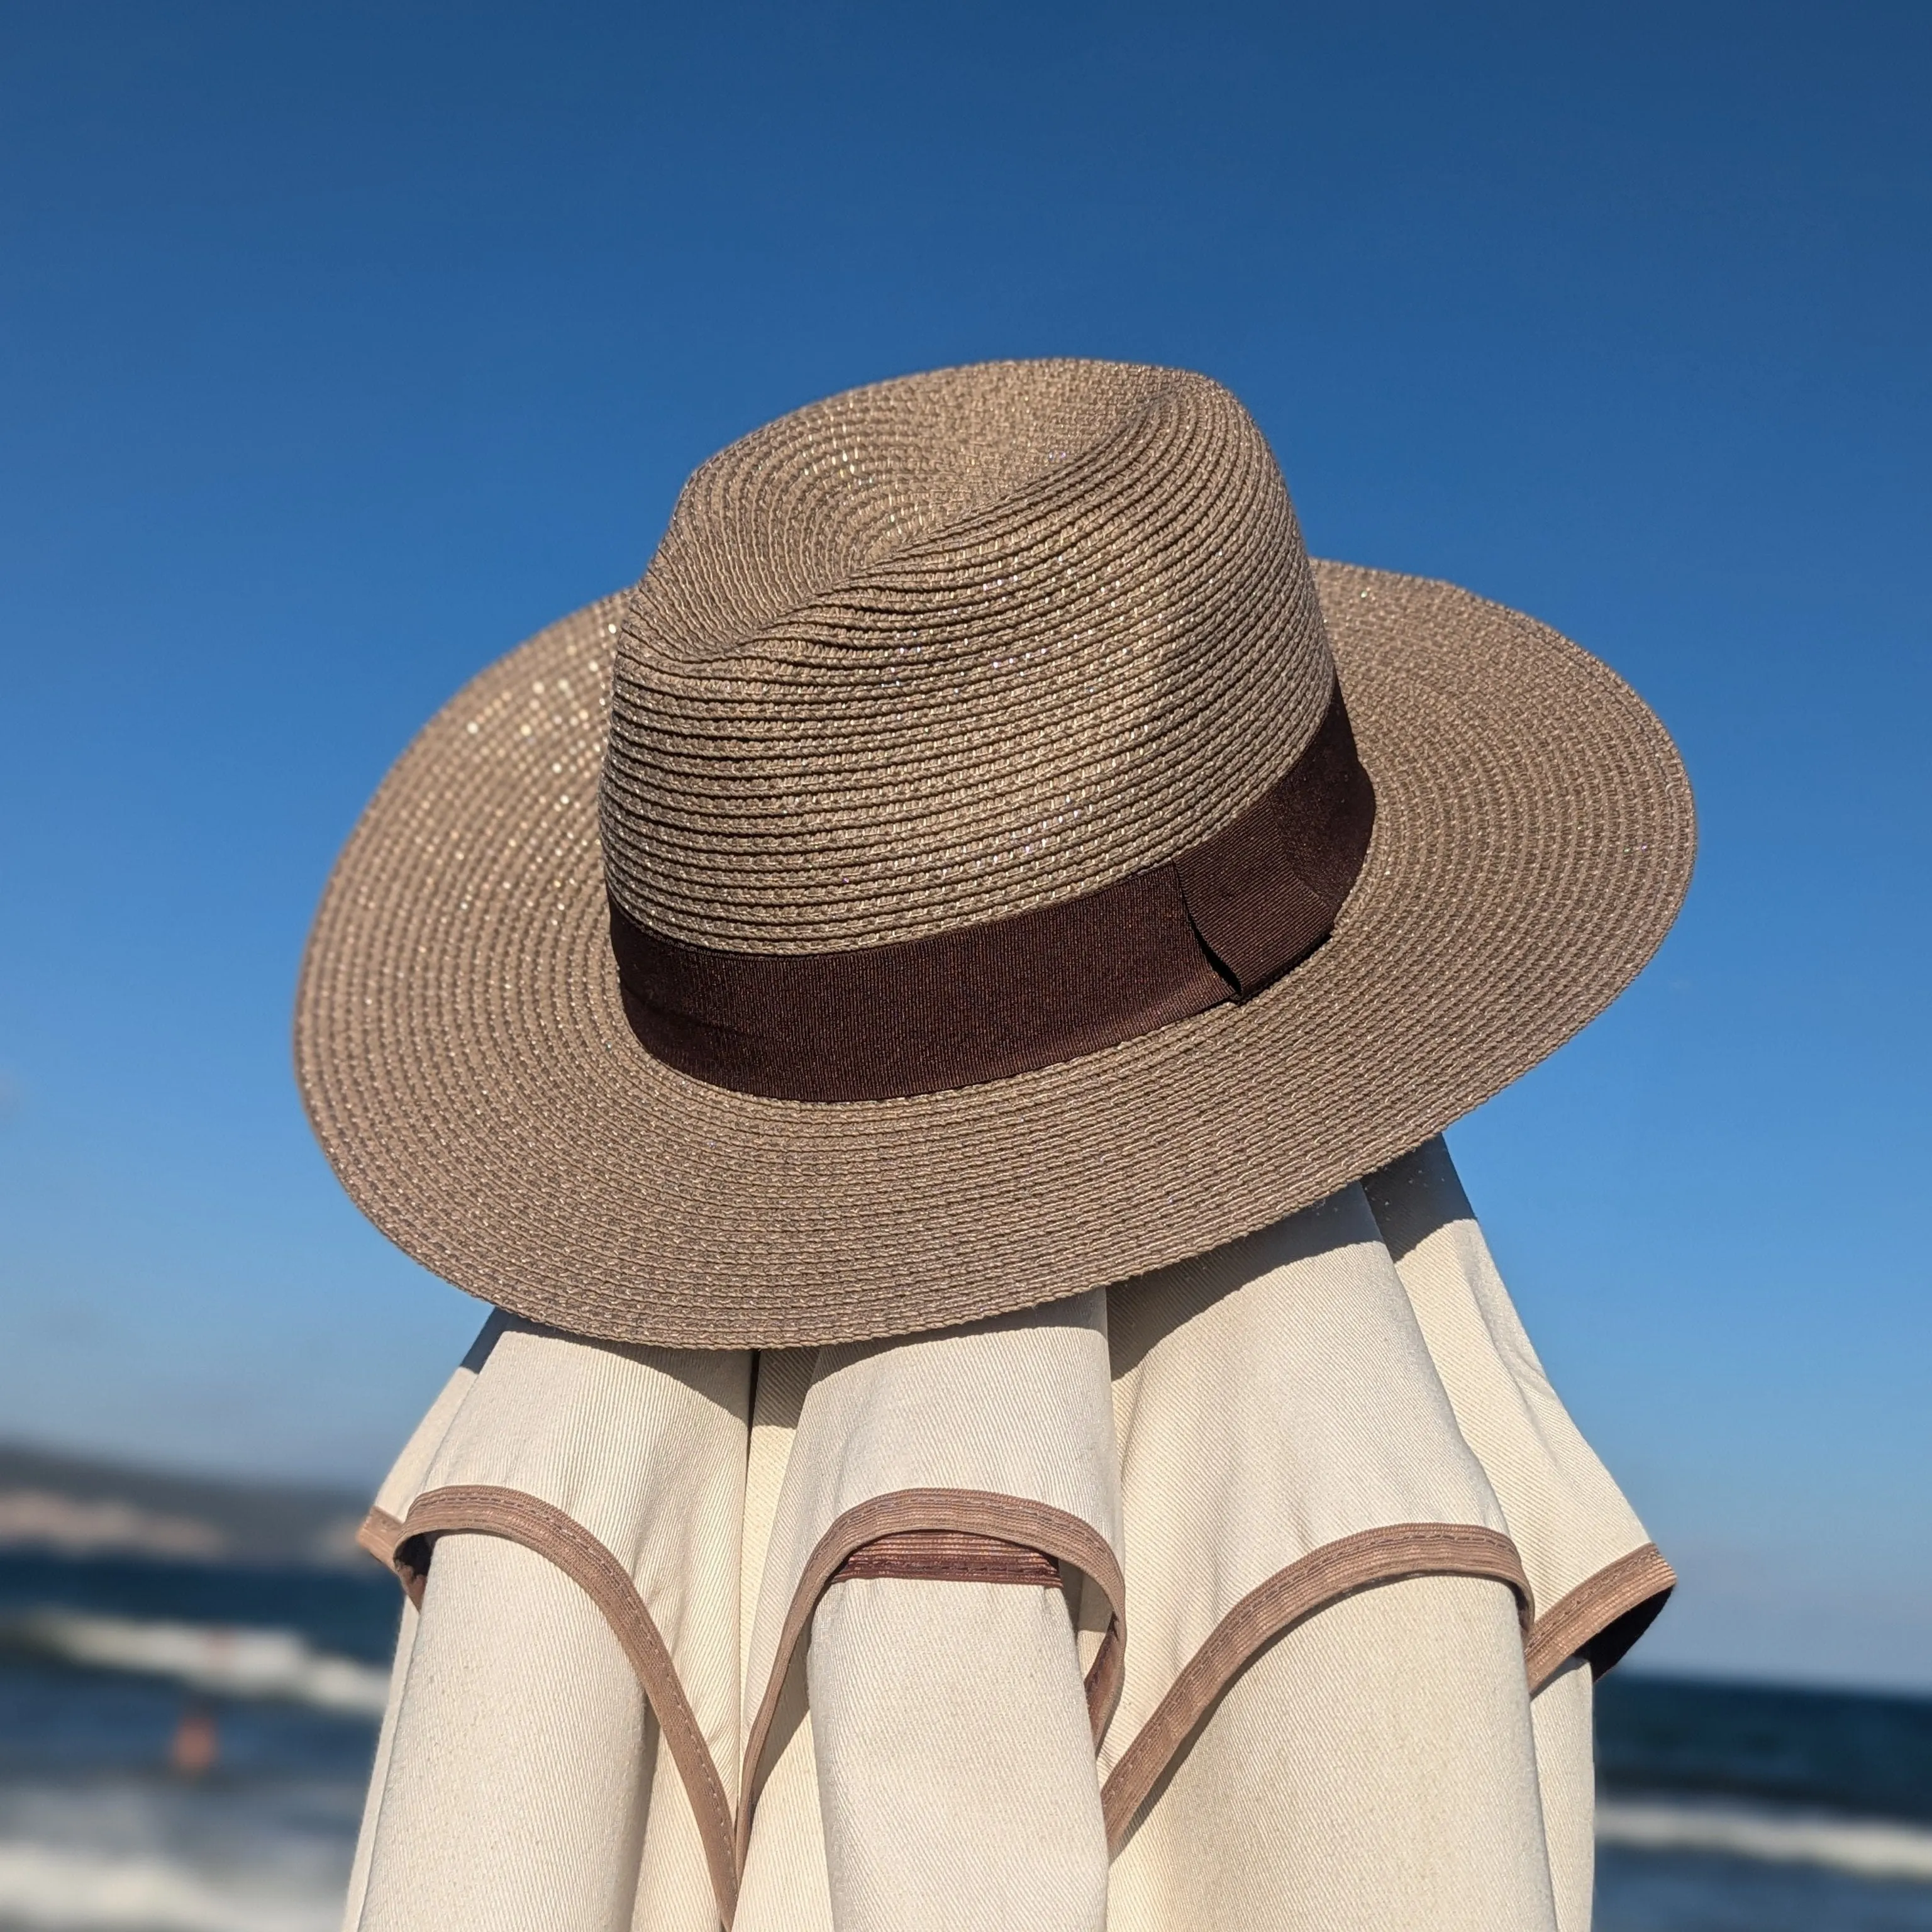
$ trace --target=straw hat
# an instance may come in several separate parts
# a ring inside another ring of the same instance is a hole
[[[675,1346],[782,1346],[899,1334],[1035,1304],[1166,1265],[1282,1218],[1415,1147],[1546,1055],[1628,986],[1664,937],[1688,886],[1695,838],[1688,783],[1662,726],[1605,666],[1534,620],[1442,584],[1309,560],[1270,451],[1234,398],[1203,376],[1156,368],[1062,361],[988,364],[879,383],[797,411],[730,447],[692,477],[642,582],[562,620],[481,674],[403,754],[351,836],[322,898],[298,995],[298,1072],[320,1142],[356,1202],[399,1246],[462,1288],[577,1334]]]

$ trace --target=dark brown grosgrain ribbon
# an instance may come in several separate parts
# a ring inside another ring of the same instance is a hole
[[[652,1056],[708,1084],[767,1097],[820,1102],[872,1100],[968,1087],[1053,1065],[1147,1034],[1228,1000],[1245,1000],[1291,970],[1327,938],[1366,855],[1376,806],[1337,686],[1314,736],[1292,767],[1230,825],[1191,850],[1091,892],[985,923],[868,948],[806,954],[746,954],[690,946],[638,926],[613,903],[610,930],[627,1018]]]

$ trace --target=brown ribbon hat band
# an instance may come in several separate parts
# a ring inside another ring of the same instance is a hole
[[[1226,1001],[1243,1000],[1280,979],[1325,940],[1366,857],[1375,814],[1373,787],[1358,760],[1339,685],[1312,738],[1286,773],[1221,832],[1173,859],[1085,894],[994,921],[895,944],[814,954],[749,954],[689,946],[646,928],[610,903],[610,931],[627,1018],[652,1056],[708,1084],[768,1097],[821,1102],[869,1100],[971,1086],[1048,1066],[1141,1036]]]

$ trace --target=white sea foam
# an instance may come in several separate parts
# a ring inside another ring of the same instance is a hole
[[[1932,1882],[1932,1830],[1907,1823],[1779,1813],[1726,1804],[1606,1798],[1597,1808],[1597,1832],[1600,1842],[1635,1849],[1714,1852],[1756,1861],[1826,1867],[1864,1878]]]
[[[122,1775],[76,1783],[58,1779],[0,1781],[0,1926],[44,1932],[328,1932],[339,1920],[360,1793],[354,1779],[225,1786],[157,1777]]]
[[[343,1908],[336,1892],[295,1892],[220,1876],[160,1856],[106,1857],[74,1848],[0,1840],[0,1921],[50,1932],[334,1932]]]
[[[233,1696],[282,1699],[346,1713],[380,1716],[386,1702],[388,1673],[368,1665],[316,1651],[295,1632],[140,1620],[64,1611],[47,1611],[21,1619],[7,1630],[12,1641],[71,1662],[172,1678],[202,1690]]]
[[[66,1794],[46,1816],[38,1816],[57,1796],[45,1793],[7,1819],[11,1831],[0,1837],[0,1924],[44,1932],[333,1932],[339,1919],[349,1845],[287,1840],[280,1834],[244,1832],[222,1847],[202,1844],[197,1858],[157,1841],[173,1834],[130,1793]],[[1932,1830],[1905,1824],[1780,1813],[1715,1802],[1618,1798],[1602,1802],[1597,1813],[1599,1841],[1639,1851],[1712,1852],[1752,1862],[1819,1865],[1862,1879],[1932,1883]]]

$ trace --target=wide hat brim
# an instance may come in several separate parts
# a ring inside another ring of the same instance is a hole
[[[437,1275],[515,1312],[583,1335],[659,1346],[765,1348],[863,1340],[950,1324],[1040,1304],[1176,1262],[1287,1216],[1414,1148],[1540,1060],[1616,998],[1660,944],[1688,886],[1696,835],[1688,781],[1667,733],[1639,698],[1600,662],[1534,620],[1442,583],[1319,562],[1315,572],[1339,676],[1378,806],[1371,850],[1329,940],[1267,991],[1102,1052],[989,1084],[881,1102],[819,1103],[762,1099],[702,1084],[651,1058],[626,1022],[610,948],[596,800],[621,595],[575,612],[490,667],[434,718],[396,764],[352,834],[325,891],[297,1000],[297,1070],[313,1124],[344,1186],[379,1228]]]

